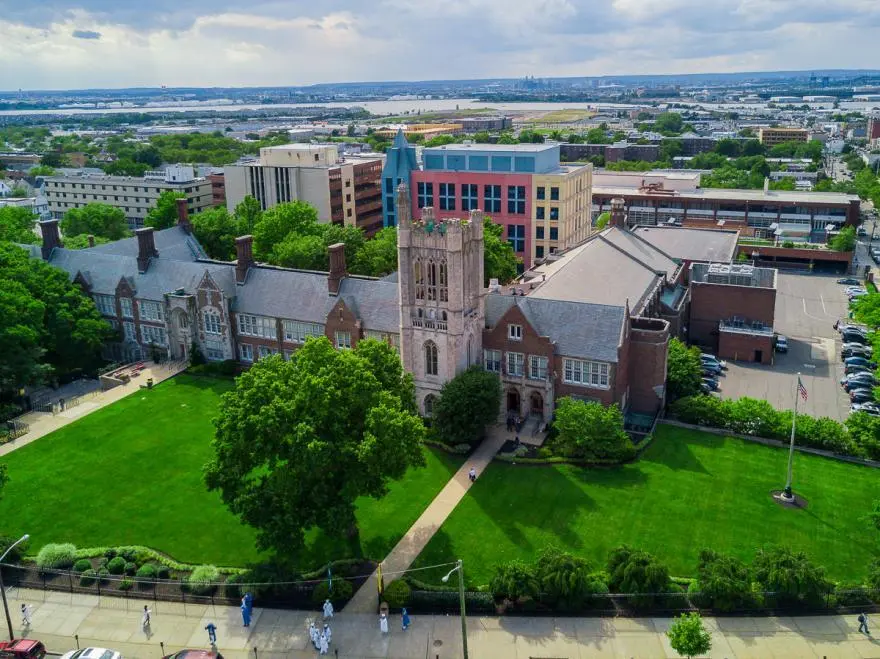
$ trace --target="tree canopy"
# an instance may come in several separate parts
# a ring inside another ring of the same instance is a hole
[[[845,226],[830,240],[830,247],[836,251],[850,252],[854,250],[857,240],[855,227],[850,226]]]
[[[178,219],[177,208],[177,199],[185,198],[185,194],[169,190],[164,190],[159,196],[154,207],[149,210],[144,221],[145,226],[150,226],[158,230],[169,228],[175,225]]]
[[[442,387],[439,400],[435,403],[433,410],[433,433],[442,441],[450,445],[463,444],[474,444],[482,440],[486,426],[498,419],[501,397],[501,383],[497,374],[484,370],[479,366],[473,366],[467,370],[455,376]]]
[[[0,210],[0,241],[6,241],[24,244],[35,244],[39,242],[39,238],[34,231],[37,218],[30,208],[11,206],[2,206]]]
[[[793,550],[788,547],[770,547],[761,549],[757,552],[753,565],[755,580],[765,592],[772,593],[774,601],[784,606],[795,606],[800,604],[808,606],[816,605],[822,602],[824,597],[829,591],[831,586],[825,575],[824,568],[813,565],[804,552]]]
[[[494,278],[498,279],[501,284],[506,283],[515,278],[517,274],[517,267],[519,263],[511,244],[502,237],[503,227],[493,222],[489,216],[484,215],[484,285],[488,285],[489,281]]]
[[[695,347],[689,348],[677,338],[672,338],[669,343],[667,361],[667,398],[669,402],[685,397],[699,394],[702,374],[702,367],[699,348]]]
[[[92,300],[76,285],[69,281],[67,273],[40,260],[31,258],[24,250],[8,243],[0,243],[0,307],[3,311],[0,323],[0,352],[4,357],[0,362],[0,396],[13,394],[22,387],[43,382],[51,375],[60,376],[93,368],[98,361],[100,348],[112,329],[97,311]]]
[[[705,630],[699,613],[691,612],[680,616],[671,624],[667,632],[671,647],[680,655],[688,658],[708,653],[711,648],[711,634]]]
[[[605,406],[597,402],[588,402],[565,397],[559,400],[553,426],[558,433],[559,448],[565,455],[580,459],[602,459],[623,460],[634,456],[633,444],[624,430],[624,420],[622,412],[617,405]]]
[[[292,558],[304,547],[304,532],[315,526],[336,537],[356,534],[355,501],[359,496],[384,497],[390,480],[401,478],[409,467],[425,464],[421,444],[425,431],[421,420],[413,411],[413,384],[392,347],[373,340],[359,341],[354,350],[336,350],[325,337],[309,339],[287,362],[278,355],[264,358],[236,379],[236,389],[224,395],[215,425],[214,454],[204,471],[207,488],[219,491],[225,504],[248,525],[256,529],[258,548],[275,550],[280,557]]]
[[[232,260],[236,258],[235,243],[235,238],[250,232],[239,230],[239,225],[234,216],[229,214],[225,207],[214,207],[193,215],[190,220],[193,228],[193,234],[211,258],[222,260]]]
[[[124,212],[119,208],[101,203],[93,202],[79,208],[74,208],[67,211],[60,224],[65,240],[69,237],[91,234],[97,238],[101,237],[111,241],[117,240],[131,235]]]

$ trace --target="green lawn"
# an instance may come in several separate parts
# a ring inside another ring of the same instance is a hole
[[[202,466],[210,459],[211,419],[216,413],[221,394],[232,387],[232,382],[180,375],[148,391],[141,391],[83,418],[4,457],[11,478],[0,500],[0,533],[17,535],[30,532],[32,552],[47,542],[70,541],[80,547],[137,544],[153,547],[185,562],[237,566],[258,559],[253,532],[224,508],[217,493],[208,493],[202,481]],[[303,567],[317,566],[331,559],[360,553],[371,558],[383,558],[460,465],[463,460],[427,450],[428,468],[410,471],[381,501],[363,499],[358,502],[358,518],[361,530],[361,549],[330,541],[317,532],[309,533],[310,545]]]
[[[516,558],[531,561],[546,544],[554,544],[603,565],[609,549],[624,543],[650,551],[667,563],[674,576],[694,576],[699,551],[706,547],[730,553],[750,562],[756,548],[768,543],[783,543],[806,550],[816,563],[824,565],[832,578],[846,580],[864,578],[868,565],[880,548],[877,532],[861,519],[868,511],[871,500],[880,497],[880,471],[797,453],[794,462],[794,490],[809,500],[807,510],[785,510],[770,499],[769,492],[784,485],[787,451],[753,443],[660,425],[654,441],[636,463],[612,469],[582,469],[570,466],[528,466],[492,463],[416,561],[420,567],[462,558],[466,575],[471,585],[488,584],[495,565]],[[442,574],[426,569],[423,579],[437,581]]]

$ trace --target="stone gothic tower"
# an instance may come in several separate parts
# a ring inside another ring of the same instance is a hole
[[[433,208],[424,208],[421,220],[412,218],[409,193],[406,185],[401,184],[397,190],[399,284],[401,355],[404,366],[414,377],[418,407],[423,414],[430,415],[442,385],[457,374],[482,360],[482,332],[484,327],[483,268],[483,211],[471,210],[468,219],[434,219]]]

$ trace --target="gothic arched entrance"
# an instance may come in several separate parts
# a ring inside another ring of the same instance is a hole
[[[507,400],[507,412],[519,415],[521,411],[521,398],[517,389],[509,389],[506,396]]]

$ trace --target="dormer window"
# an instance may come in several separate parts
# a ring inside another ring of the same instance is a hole
[[[515,341],[522,341],[523,329],[521,325],[509,324],[508,327],[508,339]]]

